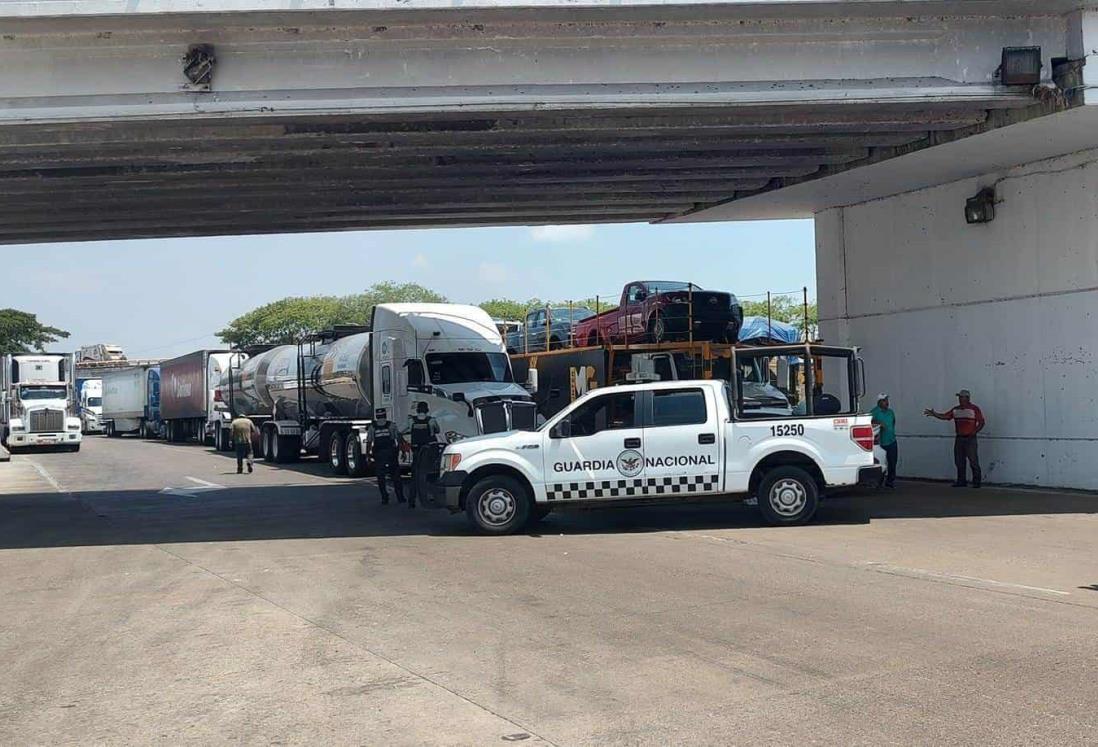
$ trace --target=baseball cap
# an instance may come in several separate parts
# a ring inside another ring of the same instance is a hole
[[[956,394],[956,396],[961,397],[961,396],[965,397],[969,397],[972,395],[968,389],[960,389]]]
[[[887,393],[882,393],[877,396],[876,402],[877,401],[879,402],[890,397]]]

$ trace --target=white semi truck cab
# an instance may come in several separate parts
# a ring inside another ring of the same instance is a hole
[[[50,446],[62,447],[72,451],[79,451],[82,439],[81,426],[74,390],[75,360],[73,354],[22,354],[3,356],[0,361],[0,438],[9,450]]]
[[[103,388],[101,379],[89,379],[84,381],[78,394],[78,410],[82,425],[81,429],[84,434],[103,432]]]
[[[733,385],[717,380],[693,380],[606,387],[589,392],[545,422],[539,430],[469,438],[449,445],[442,454],[442,473],[436,487],[436,502],[456,511],[463,509],[474,528],[488,534],[511,534],[553,510],[582,505],[615,505],[737,496],[757,505],[766,522],[780,526],[810,521],[823,494],[833,488],[877,484],[882,470],[873,457],[873,431],[869,415],[856,415],[856,400],[836,413],[832,403],[824,414],[774,416],[747,403]]]

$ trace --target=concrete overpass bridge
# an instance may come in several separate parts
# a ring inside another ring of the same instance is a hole
[[[708,208],[843,172],[1060,110],[1083,101],[1081,90],[1034,92],[1032,85],[1005,85],[996,73],[1004,47],[1041,47],[1043,80],[1073,75],[1068,39],[1081,22],[1076,2],[892,1],[831,2],[601,3],[422,2],[415,0],[217,0],[200,5],[164,0],[16,0],[3,3],[0,43],[0,243],[36,241],[427,226],[671,220],[705,213]]]
[[[1097,489],[1098,279],[1098,9],[1092,0],[730,0],[708,3],[433,0],[210,0],[201,4],[176,0],[9,0],[0,5],[0,243],[402,227],[636,221],[662,222],[815,217],[821,326],[827,340],[864,346],[871,390],[890,392],[900,415],[902,474],[947,478],[951,453],[947,428],[918,416],[923,407],[944,408],[958,387],[971,388],[990,419],[982,447],[989,480]],[[1004,48],[1040,48],[1038,82],[1017,83],[999,70]],[[996,213],[990,223],[966,224],[965,204],[976,195]]]

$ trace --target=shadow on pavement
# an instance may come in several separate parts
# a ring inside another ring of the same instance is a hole
[[[472,536],[463,516],[436,509],[409,509],[401,504],[380,505],[373,479],[304,486],[251,485],[197,493],[194,497],[161,493],[152,490],[14,494],[0,496],[0,549],[97,545],[149,544],[276,539],[428,535],[453,537]],[[981,490],[952,490],[937,484],[912,482],[892,491],[841,496],[823,502],[814,524],[857,525],[884,519],[1027,515],[1098,512],[1098,496],[1079,493],[1046,493],[988,488]],[[736,502],[710,502],[705,503],[574,510],[556,513],[531,529],[527,536],[599,534],[732,529],[756,530],[764,526],[756,509]],[[301,463],[322,473],[326,465]]]

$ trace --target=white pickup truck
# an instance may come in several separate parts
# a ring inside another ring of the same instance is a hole
[[[538,430],[469,438],[447,446],[442,456],[442,472],[435,488],[435,501],[455,511],[464,510],[475,529],[488,534],[511,534],[557,509],[578,504],[618,505],[739,496],[758,506],[765,520],[778,526],[808,522],[816,512],[821,494],[829,488],[859,485],[876,486],[882,471],[873,454],[873,431],[869,415],[739,416],[734,390],[722,380],[696,380],[617,386],[593,390],[551,418]]]

